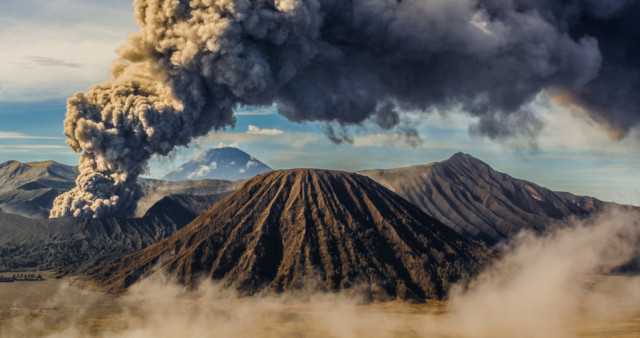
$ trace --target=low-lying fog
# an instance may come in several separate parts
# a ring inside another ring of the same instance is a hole
[[[151,278],[136,285],[125,295],[117,297],[72,286],[69,281],[52,279],[42,282],[0,283],[0,337],[27,336],[75,337],[93,336],[142,337],[239,337],[244,336],[381,337],[398,336],[543,337],[600,336],[640,336],[640,277],[604,275],[600,273],[619,265],[635,254],[640,232],[640,216],[635,212],[616,210],[604,213],[586,222],[577,222],[571,227],[558,230],[544,237],[523,233],[505,248],[505,256],[474,280],[467,289],[454,288],[447,302],[431,302],[427,304],[391,303],[367,304],[356,293],[324,294],[309,291],[289,294],[240,297],[206,282],[195,292],[187,293],[179,286],[160,277]]]

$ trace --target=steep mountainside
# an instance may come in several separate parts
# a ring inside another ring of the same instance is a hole
[[[37,268],[41,269],[56,268],[77,263],[108,254],[138,250],[156,242],[174,233],[193,220],[196,216],[216,203],[222,196],[215,195],[205,196],[188,196],[178,195],[165,197],[150,209],[144,217],[136,219],[80,219],[68,218],[46,219],[33,219],[6,213],[0,211],[0,271],[28,268]]]
[[[272,169],[252,156],[239,149],[231,147],[224,147],[222,148],[211,149],[179,167],[178,169],[166,175],[163,179],[175,181],[182,180],[216,179],[227,180],[232,180],[247,179],[272,170]]]
[[[494,244],[513,235],[523,229],[531,229],[535,231],[544,231],[552,222],[559,221],[574,216],[582,217],[597,211],[608,204],[592,197],[578,196],[563,192],[556,192],[494,170],[487,164],[467,154],[457,153],[447,160],[432,164],[385,170],[367,170],[359,173],[372,178],[411,202],[436,219],[466,236],[484,241],[489,244]]]
[[[114,292],[121,291],[140,278],[160,269],[192,287],[202,275],[249,294],[265,289],[280,291],[303,288],[313,282],[321,289],[336,290],[365,285],[375,296],[397,298],[442,298],[453,283],[478,271],[486,261],[486,250],[481,244],[468,240],[422,212],[404,199],[368,178],[357,174],[323,170],[299,169],[275,171],[261,175],[247,182],[243,187],[214,206],[176,234],[141,251],[96,261],[80,271]]]

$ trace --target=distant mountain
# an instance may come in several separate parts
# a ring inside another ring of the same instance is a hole
[[[556,192],[494,170],[487,164],[467,154],[457,153],[447,160],[432,164],[385,170],[369,170],[359,172],[370,177],[408,200],[436,219],[468,237],[481,240],[491,245],[508,238],[523,229],[529,229],[539,232],[546,230],[550,224],[574,216],[581,217],[590,215],[613,203],[606,203],[592,197],[578,196],[564,192]]]
[[[48,218],[54,199],[60,194],[71,189],[75,186],[75,180],[78,174],[78,168],[51,161],[23,163],[16,161],[8,161],[0,165],[0,206],[4,212],[31,218],[44,219]],[[182,181],[174,182],[161,180],[140,178],[139,182],[146,193],[140,203],[141,217],[148,208],[165,196],[176,195],[196,195],[201,196],[232,192],[242,185],[245,181],[210,180]]]
[[[198,215],[209,208],[227,194],[203,196],[189,196],[181,195],[167,196],[151,207],[144,217],[135,219],[77,219],[73,218],[33,219],[0,211],[0,271],[30,268],[39,269],[61,268],[113,253],[129,252],[146,247],[174,233],[190,222]]]
[[[173,197],[182,196],[186,199],[187,197],[196,198],[200,196],[220,196],[224,197],[236,190],[244,184],[245,180],[239,180],[235,181],[206,179],[193,181],[171,181],[151,179],[141,179],[140,183],[145,194],[142,199],[138,202],[138,207],[136,213],[137,217],[142,217],[147,211],[151,207],[163,198],[169,196]]]
[[[137,280],[160,269],[192,287],[203,275],[250,295],[264,289],[283,291],[303,288],[314,282],[320,289],[335,290],[366,286],[373,297],[385,299],[404,298],[422,299],[429,298],[441,299],[453,283],[478,271],[487,260],[484,245],[469,240],[425,214],[406,200],[368,178],[357,174],[325,170],[298,169],[274,171],[251,179],[243,187],[217,204],[174,235],[141,251],[98,260],[82,268],[81,272],[113,292],[121,291]]]
[[[234,191],[244,184],[247,180],[239,180],[235,181],[211,179],[194,180],[174,181],[151,179],[141,179],[139,183],[146,194],[155,194],[172,195],[176,194],[189,195],[207,195],[216,194],[224,192]]]
[[[23,163],[16,161],[11,161],[0,164],[0,205],[5,211],[22,215],[29,217],[42,218],[48,217],[51,207],[56,196],[74,187],[78,168],[51,161]]]
[[[36,188],[41,186],[59,188],[67,188],[71,182],[73,184],[78,173],[77,167],[68,166],[63,164],[52,161],[23,163],[16,161],[10,161],[0,164],[0,192],[7,190],[24,187],[29,184],[31,189]]]
[[[247,179],[272,170],[272,169],[252,156],[239,149],[231,147],[224,147],[209,150],[197,156],[192,160],[184,164],[174,171],[166,175],[163,179],[172,181],[189,180],[211,179],[232,180]]]

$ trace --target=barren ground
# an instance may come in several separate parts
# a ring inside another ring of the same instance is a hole
[[[134,297],[126,296],[117,297],[76,287],[63,280],[49,279],[42,282],[26,282],[0,283],[0,337],[73,336],[173,336],[182,332],[190,336],[257,336],[280,337],[314,337],[397,336],[408,337],[417,336],[458,337],[456,324],[450,321],[446,302],[432,302],[425,304],[414,304],[398,302],[363,305],[353,301],[343,301],[337,296],[305,301],[245,298],[209,299],[202,297],[180,297],[170,293],[176,289],[154,291]],[[640,337],[640,303],[634,317],[623,321],[599,322],[576,322],[574,330],[576,336],[593,337]],[[597,277],[611,279],[611,287],[615,287],[617,277]],[[155,292],[163,295],[158,299],[148,297]]]

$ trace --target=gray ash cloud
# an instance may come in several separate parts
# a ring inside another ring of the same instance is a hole
[[[135,16],[140,28],[121,49],[112,69],[112,79],[70,99],[64,128],[71,147],[82,154],[78,187],[57,199],[51,217],[98,217],[130,214],[141,192],[135,183],[153,154],[163,155],[212,130],[234,125],[233,109],[239,105],[277,105],[279,113],[293,121],[320,121],[337,127],[372,122],[387,130],[400,124],[399,112],[460,109],[480,119],[474,131],[495,139],[522,133],[535,133],[540,122],[525,108],[543,89],[564,94],[572,103],[586,109],[591,117],[622,134],[638,123],[638,46],[638,3],[633,1],[445,0],[260,0],[135,0]],[[349,138],[335,133],[329,135],[339,142]]]

